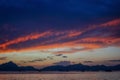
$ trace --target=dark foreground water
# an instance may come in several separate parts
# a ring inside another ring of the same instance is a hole
[[[80,72],[74,73],[76,72],[72,73],[64,73],[60,74],[62,73],[52,74],[54,73],[50,74],[0,74],[0,80],[120,80],[120,72]]]

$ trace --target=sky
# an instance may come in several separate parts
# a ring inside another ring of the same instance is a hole
[[[1,64],[7,62],[12,61],[21,66],[33,66],[39,68],[52,65],[68,65],[72,64],[81,63],[89,65],[103,64],[106,65],[113,65],[120,64],[120,8],[119,3],[120,5],[120,0],[0,0],[0,62]]]

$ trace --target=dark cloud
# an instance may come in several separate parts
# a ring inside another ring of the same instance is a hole
[[[84,61],[84,63],[93,63],[93,61]]]
[[[66,58],[67,58],[69,57],[62,54],[57,54],[56,56]],[[59,53],[59,51],[57,52]]]
[[[58,54],[55,56],[62,56],[64,54]]]
[[[8,58],[6,57],[0,57],[0,60],[6,60]]]
[[[25,61],[21,61],[21,63],[28,63]]]
[[[68,56],[61,56],[64,58],[68,58]]]
[[[30,62],[28,63],[37,62],[42,62],[48,59],[44,58],[39,58],[41,59],[36,59],[28,61],[20,61],[23,63],[27,63]]]
[[[120,60],[107,60],[110,62],[120,62]]]

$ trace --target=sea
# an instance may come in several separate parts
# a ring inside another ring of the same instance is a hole
[[[120,80],[120,72],[71,72],[63,73],[65,72],[59,73],[60,72],[56,73],[58,72],[54,73],[11,73],[13,74],[7,73],[3,73],[5,74],[0,73],[0,80]]]

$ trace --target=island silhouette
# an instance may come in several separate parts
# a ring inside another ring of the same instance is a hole
[[[7,71],[5,72],[10,71],[37,71],[41,72],[44,71],[42,72],[47,71],[64,71],[62,72],[67,71],[120,71],[120,64],[112,66],[100,65],[96,65],[92,66],[81,64],[82,63],[69,65],[68,66],[56,65],[45,67],[41,69],[38,69],[31,66],[27,66],[23,67],[24,66],[19,66],[13,62],[11,60],[10,62],[4,63],[0,65],[0,71]]]

